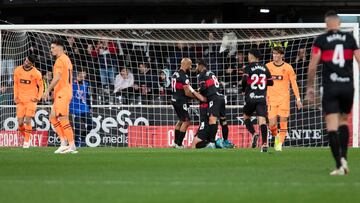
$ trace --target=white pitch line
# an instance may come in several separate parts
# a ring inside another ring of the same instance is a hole
[[[360,187],[360,182],[351,182],[353,183],[339,182],[335,183],[331,182],[316,182],[318,183],[310,182],[306,183],[302,182],[261,182],[257,183],[251,182],[226,182],[218,183],[220,182],[202,181],[191,182],[187,181],[177,181],[179,180],[173,181],[169,180],[159,181],[146,180],[142,181],[105,180],[96,181],[94,180],[88,180],[84,181],[78,180],[66,180],[62,181],[58,180],[0,180],[0,183],[9,184],[13,183],[22,184],[30,184],[39,183],[49,185],[57,185],[61,184],[74,185],[82,184],[91,185],[97,185],[101,184],[104,185],[140,185],[138,184],[145,185],[166,185],[177,186],[182,185],[195,186],[210,185],[214,186],[219,185],[227,185],[231,186],[235,185],[250,186],[290,186],[294,187],[303,186],[310,186],[308,185],[317,186],[338,187],[351,186]]]

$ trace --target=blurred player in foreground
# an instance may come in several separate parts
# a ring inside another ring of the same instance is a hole
[[[347,161],[347,152],[349,137],[348,116],[352,109],[354,93],[353,74],[353,55],[360,64],[360,51],[354,38],[350,33],[346,33],[339,30],[340,24],[340,20],[336,12],[330,10],[325,16],[325,20],[327,28],[327,32],[319,36],[314,42],[312,50],[312,56],[309,65],[308,75],[307,96],[308,101],[314,101],[315,97],[314,80],[318,64],[322,62],[323,66],[322,76],[323,78],[323,91],[322,105],[325,116],[326,126],[328,134],[331,151],[336,163],[336,169],[331,172],[330,175],[342,175],[350,173]]]

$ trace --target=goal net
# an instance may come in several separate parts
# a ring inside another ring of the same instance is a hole
[[[13,98],[13,72],[15,67],[23,64],[24,58],[30,54],[36,55],[37,59],[36,66],[43,75],[45,90],[52,79],[52,69],[54,61],[50,53],[50,43],[52,39],[59,38],[65,41],[65,49],[74,64],[73,102],[70,106],[70,116],[75,133],[77,145],[93,147],[103,146],[126,147],[172,147],[174,136],[174,128],[177,118],[171,103],[171,90],[170,77],[179,68],[181,59],[185,57],[191,58],[194,63],[199,59],[204,59],[208,64],[208,68],[217,75],[227,102],[226,108],[229,127],[229,139],[239,147],[250,147],[250,134],[246,131],[243,118],[244,97],[241,93],[240,83],[243,72],[243,67],[247,65],[247,54],[249,49],[254,48],[261,50],[263,63],[271,62],[271,49],[277,45],[285,48],[285,61],[292,65],[297,75],[297,81],[303,101],[306,90],[307,72],[312,44],[315,38],[324,31],[324,24],[210,24],[166,25],[156,24],[151,25],[12,25],[0,26],[1,65],[0,94],[0,146],[21,146],[23,138],[17,134],[16,108]],[[291,89],[291,109],[285,146],[328,146],[328,141],[321,106],[321,69],[319,67],[316,82],[316,104],[310,105],[305,100],[303,110],[296,109],[294,96]],[[33,121],[32,146],[57,146],[59,142],[49,121],[49,116],[52,100],[40,102]],[[358,69],[355,68],[356,95],[352,117],[349,121],[352,131],[351,145],[357,147],[359,130],[359,80]],[[191,123],[184,141],[185,146],[189,147],[199,125],[199,103],[193,100],[190,107]],[[358,24],[343,24],[342,29],[353,34],[358,40]],[[196,72],[190,71],[191,84],[195,89],[197,85]],[[254,116],[252,120],[256,125],[258,120]],[[222,137],[220,128],[217,136]],[[274,141],[269,135],[270,143]]]

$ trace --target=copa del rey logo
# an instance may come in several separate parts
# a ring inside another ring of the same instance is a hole
[[[17,131],[0,131],[0,147],[18,147],[22,146],[24,141],[24,137],[20,135]],[[34,147],[38,147],[47,146],[48,140],[48,132],[44,131],[34,131],[31,133],[30,140],[30,146]]]

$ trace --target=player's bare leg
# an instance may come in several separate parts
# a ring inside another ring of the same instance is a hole
[[[259,136],[256,132],[255,134],[255,130],[251,121],[251,116],[244,114],[244,121],[246,128],[248,131],[252,136],[252,141],[251,146],[252,148],[256,148],[258,141]]]
[[[340,143],[340,147],[341,165],[345,172],[345,174],[348,174],[350,171],[347,160],[347,154],[349,138],[348,118],[348,115],[346,114],[339,114],[339,124],[338,131]]]

